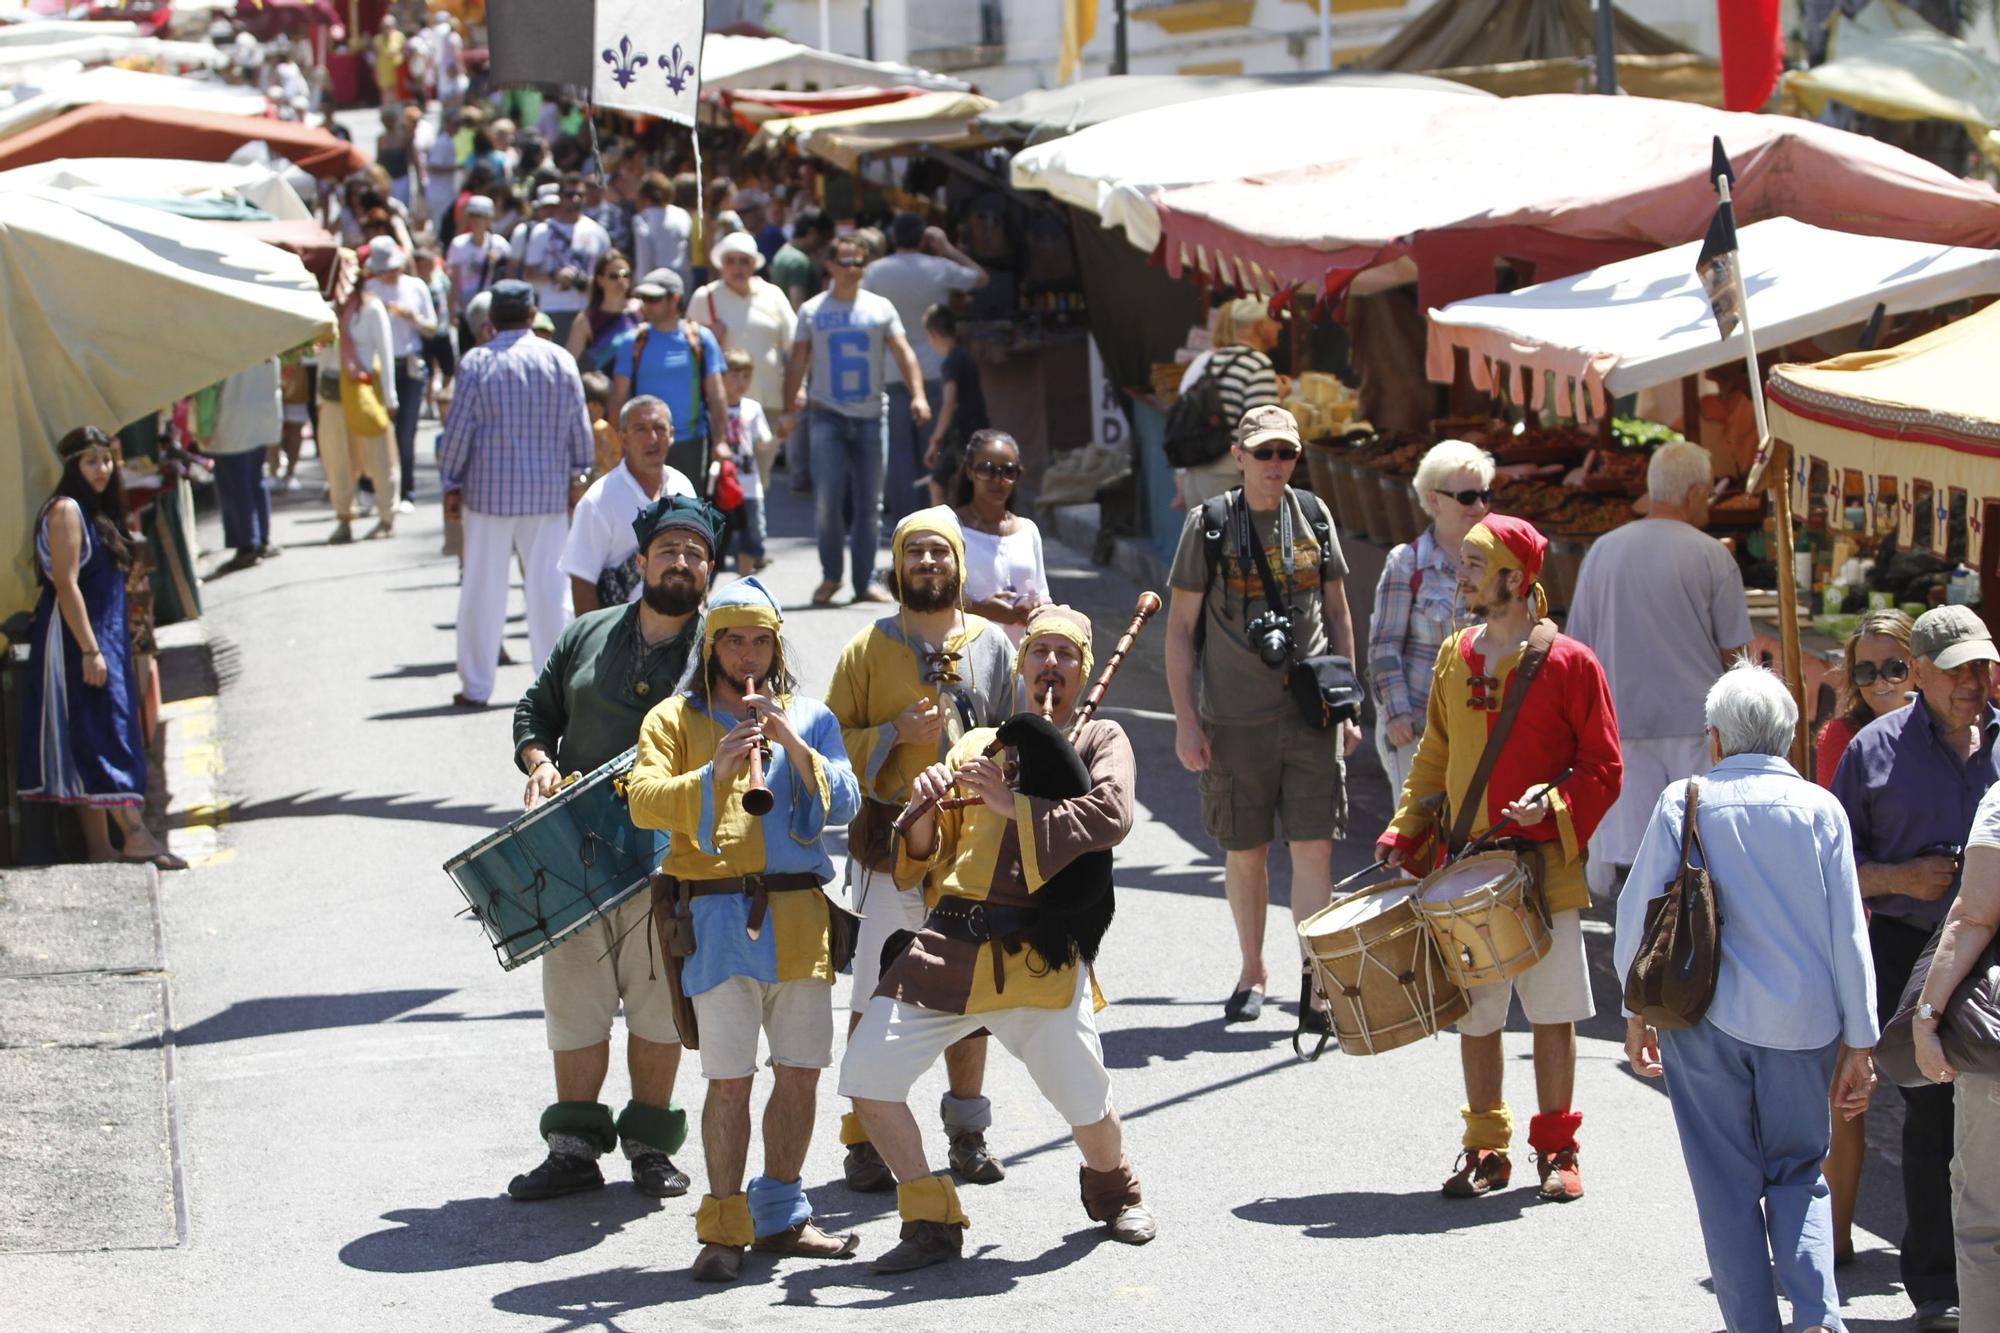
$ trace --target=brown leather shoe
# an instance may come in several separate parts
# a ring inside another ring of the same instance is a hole
[[[707,1242],[702,1248],[690,1271],[692,1280],[707,1283],[720,1283],[733,1282],[739,1277],[744,1252],[742,1247]]]
[[[1144,1245],[1157,1236],[1157,1223],[1144,1204],[1132,1204],[1122,1209],[1114,1219],[1107,1224],[1108,1233],[1113,1240],[1130,1245]]]
[[[1479,1197],[1493,1191],[1506,1188],[1511,1180],[1511,1161],[1506,1153],[1492,1150],[1468,1149],[1459,1156],[1456,1173],[1443,1184],[1442,1191],[1446,1197],[1463,1198]]]
[[[851,1233],[841,1238],[829,1235],[817,1227],[810,1218],[783,1232],[756,1238],[752,1247],[759,1252],[820,1259],[845,1259],[853,1257],[859,1250],[859,1235]]]
[[[953,1133],[950,1137],[949,1163],[953,1171],[969,1183],[985,1185],[999,1182],[1005,1175],[1004,1166],[988,1150],[982,1131],[970,1130]]]
[[[888,1274],[907,1272],[961,1257],[964,1227],[960,1225],[923,1221],[903,1222],[900,1243],[869,1264],[874,1272]]]
[[[843,1166],[844,1179],[848,1189],[858,1193],[880,1193],[892,1191],[897,1187],[893,1174],[870,1142],[850,1144]]]
[[[1581,1198],[1584,1192],[1575,1148],[1571,1148],[1547,1155],[1538,1154],[1536,1159],[1540,1178],[1539,1197],[1544,1200],[1566,1202]]]

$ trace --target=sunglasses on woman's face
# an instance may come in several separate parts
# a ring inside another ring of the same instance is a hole
[[[1852,670],[1853,682],[1862,687],[1872,686],[1878,678],[1892,684],[1902,683],[1910,677],[1910,664],[1905,660],[1899,657],[1888,659],[1879,664],[1864,661],[1856,663]]]
[[[605,275],[606,280],[620,281],[629,280],[632,275],[630,270],[616,270],[607,272]]]
[[[1462,506],[1470,507],[1476,503],[1490,506],[1495,492],[1490,488],[1486,489],[1471,489],[1452,491],[1434,488],[1434,493],[1453,499]]]
[[[990,461],[981,461],[971,465],[969,470],[975,476],[987,479],[1004,478],[1010,480],[1018,479],[1022,471],[1021,466],[1017,463],[998,463]]]

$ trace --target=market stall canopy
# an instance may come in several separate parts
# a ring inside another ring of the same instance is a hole
[[[311,211],[281,173],[262,163],[232,163],[146,158],[58,159],[0,173],[0,192],[37,185],[156,206],[209,203],[246,205],[275,220],[311,220]]]
[[[331,311],[297,257],[221,227],[86,194],[35,187],[0,192],[0,325],[9,331],[0,349],[0,494],[14,497],[0,507],[0,616],[32,604],[31,541],[36,498],[49,494],[60,471],[53,443],[78,424],[96,424],[113,431],[221,378],[331,331]],[[161,322],[201,332],[199,337],[162,338]]]
[[[229,56],[208,42],[175,41],[140,35],[123,35],[103,29],[135,28],[129,24],[80,24],[90,31],[50,40],[0,42],[0,84],[120,60],[134,60],[183,67],[215,68],[227,64]]]
[[[1245,75],[1114,75],[1080,80],[1059,88],[1030,91],[995,106],[979,118],[978,129],[992,141],[1023,140],[1034,145],[1112,120],[1160,108],[1238,94],[1284,88],[1339,86],[1417,89],[1438,92],[1477,93],[1443,79],[1419,75],[1341,70]]]
[[[987,142],[972,126],[973,119],[995,103],[973,93],[935,92],[904,100],[765,122],[750,142],[747,152],[774,152],[790,146],[852,171],[862,155],[903,150],[919,146],[960,147]]]
[[[301,169],[319,178],[339,178],[368,164],[364,153],[324,130],[286,121],[166,108],[125,106],[103,103],[73,109],[41,125],[0,142],[0,171],[61,158],[128,156],[224,161],[246,144],[262,142]]]
[[[931,90],[968,90],[968,82],[893,62],[871,60],[823,51],[778,37],[752,37],[710,32],[704,38],[700,79],[704,93],[733,88],[819,88],[848,86],[860,83],[915,86]]]
[[[1170,272],[1196,267],[1245,290],[1271,292],[1296,284],[1337,296],[1361,273],[1412,258],[1427,308],[1494,291],[1494,262],[1512,260],[1545,281],[1703,236],[1716,206],[1707,174],[1718,135],[1735,167],[1738,223],[1782,215],[1841,231],[1955,245],[2000,245],[2000,194],[1872,138],[1793,118],[1736,113],[1653,99],[1554,95],[1489,101],[1452,100],[1362,139],[1333,143],[1320,166],[1167,190],[1154,198]]]
[[[1493,391],[1505,379],[1509,398],[1535,410],[1547,404],[1547,375],[1554,375],[1559,411],[1567,380],[1582,388],[1577,405],[1601,417],[1606,400],[1744,359],[1743,331],[1721,339],[1696,270],[1699,241],[1509,293],[1470,299],[1430,313],[1428,370],[1432,381],[1452,380],[1455,348],[1467,350],[1474,387]],[[2000,252],[1854,235],[1775,217],[1741,229],[1738,236],[1751,322],[1761,345],[1774,347],[1865,322],[1879,302],[1892,314],[1926,309],[1978,295],[2000,293]],[[1519,387],[1522,370],[1529,371],[1526,394]]]
[[[1449,91],[1345,81],[1322,81],[1171,104],[1123,116],[1022,150],[1011,162],[1011,180],[1016,189],[1045,191],[1061,201],[1098,215],[1107,228],[1121,228],[1134,246],[1151,253],[1160,240],[1160,223],[1150,199],[1164,190],[1197,182],[1227,180],[1319,163],[1328,156],[1328,125],[1359,127],[1391,124],[1477,92],[1447,85]]]
[[[1812,365],[1784,364],[1774,368],[1767,384],[1772,435],[1791,444],[1797,454],[1835,469],[1856,471],[1867,479],[1866,494],[1879,495],[1878,483],[1894,481],[1898,497],[1900,544],[1912,542],[1916,506],[1930,500],[1948,515],[1953,491],[1963,492],[1975,533],[1983,526],[1987,503],[2000,503],[2000,395],[1993,390],[1994,366],[2000,362],[2000,304],[1889,349],[1849,353]],[[1934,553],[1943,554],[1947,522],[1928,523]]]
[[[1360,68],[1373,70],[1426,71],[1514,62],[1593,57],[1597,48],[1593,0],[1438,0],[1428,9],[1408,21],[1391,40],[1357,63]],[[1657,56],[1694,54],[1691,49],[1614,7],[1614,42],[1617,53]]]
[[[0,138],[11,136],[77,106],[99,103],[170,107],[260,117],[268,104],[259,91],[207,80],[145,73],[107,65],[53,78],[41,84],[21,84],[0,92],[0,119]]]
[[[1697,53],[1654,55],[1621,53],[1616,56],[1618,88],[1621,94],[1690,102],[1719,108],[1725,105],[1720,62]],[[1447,67],[1430,71],[1432,75],[1507,97],[1560,93],[1591,93],[1596,89],[1594,57],[1582,56]]]
[[[896,87],[854,86],[815,92],[798,92],[780,89],[724,90],[718,95],[722,105],[742,130],[753,134],[759,125],[774,119],[825,114],[829,112],[896,102],[923,95],[929,90],[910,86]]]
[[[1895,0],[1876,0],[1851,19],[1835,13],[1829,38],[1829,60],[1814,68],[1786,73],[1782,84],[1808,113],[1818,115],[1830,101],[1866,114],[1889,120],[1939,119],[1963,123],[1989,159],[2000,159],[2000,65],[1969,43],[1946,34]]]

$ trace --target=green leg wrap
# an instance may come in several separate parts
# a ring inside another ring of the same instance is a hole
[[[549,1106],[542,1115],[539,1130],[545,1140],[553,1134],[571,1135],[591,1143],[602,1153],[608,1153],[618,1145],[618,1134],[607,1106],[594,1102],[558,1102]]]
[[[629,1157],[637,1144],[671,1154],[680,1150],[688,1137],[688,1119],[684,1108],[672,1105],[664,1109],[630,1100],[616,1120],[616,1132],[625,1142]]]

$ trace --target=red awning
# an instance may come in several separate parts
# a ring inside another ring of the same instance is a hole
[[[368,164],[365,155],[351,145],[323,130],[280,120],[156,107],[102,103],[79,107],[0,143],[0,170],[68,157],[152,157],[224,162],[245,143],[265,140],[273,151],[316,177],[337,179]]]
[[[925,94],[926,89],[903,86],[890,87],[858,86],[813,92],[799,92],[787,90],[747,90],[725,89],[717,94],[726,110],[745,133],[753,133],[765,120],[824,114],[830,112],[903,101]]]

